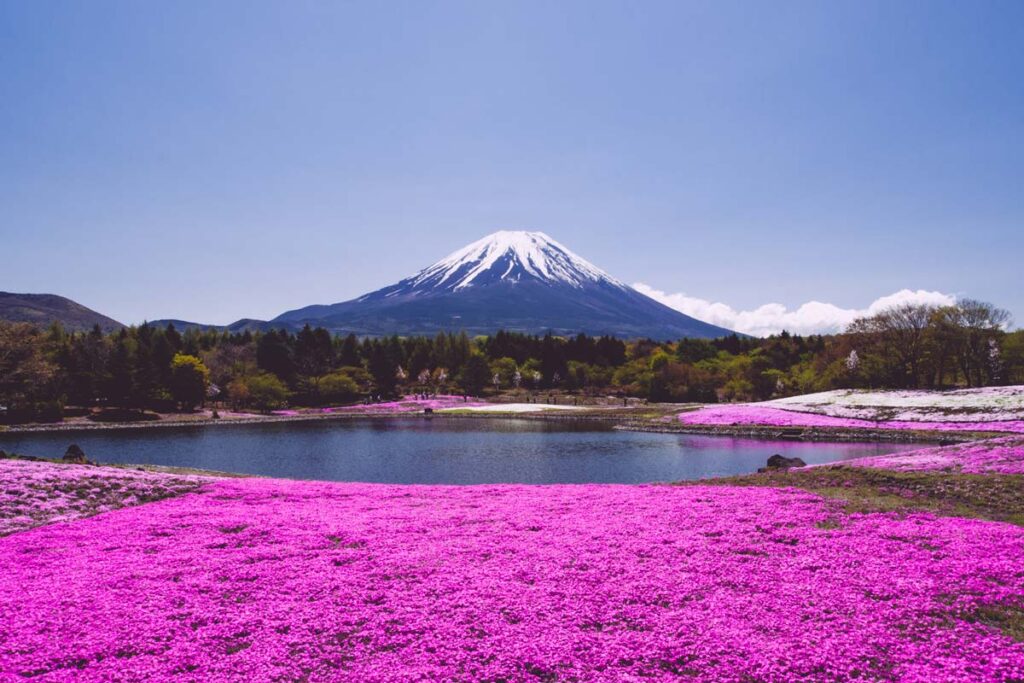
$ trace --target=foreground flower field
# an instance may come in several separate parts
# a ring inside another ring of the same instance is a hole
[[[1015,525],[924,514],[846,514],[838,503],[798,489],[721,486],[526,486],[418,487],[233,479],[207,482],[199,492],[0,537],[0,679],[54,681],[328,681],[533,681],[707,680],[726,681],[1008,681],[1024,678],[1024,645],[999,628],[1024,607],[1024,529]]]

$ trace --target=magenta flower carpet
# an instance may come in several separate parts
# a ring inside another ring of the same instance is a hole
[[[365,485],[238,479],[206,483],[200,492],[13,533],[0,539],[0,679],[50,681],[608,681],[688,679],[722,681],[1009,681],[1024,678],[1024,646],[979,615],[1024,607],[1024,529],[1009,524],[916,514],[845,515],[834,503],[796,489],[598,485],[437,487]]]
[[[197,489],[210,479],[205,477],[172,475],[117,468],[74,465],[55,466],[50,463],[0,459],[0,536],[24,529],[56,521],[68,521],[110,510],[175,496]]]
[[[871,467],[902,471],[930,471],[971,474],[1024,474],[1024,436],[1012,436],[942,447],[932,447],[893,454],[848,460],[840,463],[845,466]]]
[[[995,432],[1024,433],[1024,420],[993,420],[964,418],[959,421],[873,420],[835,416],[770,407],[754,404],[724,404],[707,406],[697,410],[680,414],[679,421],[687,425],[720,426],[755,426],[892,430],[923,430],[945,432],[967,431],[974,432],[990,431]]]

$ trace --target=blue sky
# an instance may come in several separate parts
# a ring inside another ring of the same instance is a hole
[[[127,323],[168,316],[222,324],[244,316],[266,318],[301,305],[342,301],[397,280],[498,228],[542,230],[622,280],[746,312],[772,302],[792,310],[811,300],[855,310],[904,288],[980,298],[1002,305],[1024,322],[1024,2],[466,2],[314,3],[292,2],[0,2],[0,289],[66,295]]]

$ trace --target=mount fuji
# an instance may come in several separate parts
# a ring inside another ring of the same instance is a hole
[[[675,339],[685,337],[713,338],[733,334],[729,330],[694,319],[649,298],[606,273],[541,232],[499,231],[470,244],[398,283],[342,303],[309,306],[284,313],[273,320],[270,324],[292,327],[308,323],[336,332],[375,336],[393,334],[433,334],[439,331],[464,330],[470,334],[488,334],[500,329],[529,333],[610,335],[623,338]]]

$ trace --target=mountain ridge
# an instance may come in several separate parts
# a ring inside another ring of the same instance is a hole
[[[650,298],[607,273],[542,232],[498,231],[463,247],[399,282],[340,303],[311,305],[288,311],[268,321],[244,318],[227,325],[212,325],[177,319],[158,319],[147,322],[153,326],[236,332],[282,329],[295,331],[307,324],[326,328],[333,333],[375,337],[393,335],[426,335],[459,330],[472,334],[492,334],[500,330],[530,334],[588,335],[671,340],[686,337],[712,338],[732,335],[733,331],[695,319]],[[85,331],[97,324],[107,333],[125,325],[63,297],[46,294],[16,294],[0,292],[0,319],[29,322],[44,326],[58,320],[69,330]]]

